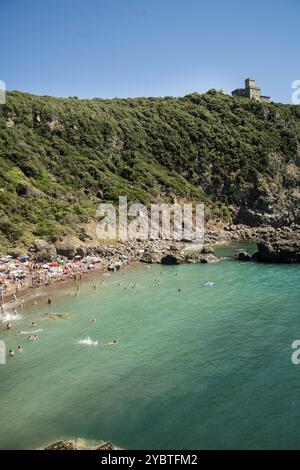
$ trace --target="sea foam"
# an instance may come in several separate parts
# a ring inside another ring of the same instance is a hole
[[[13,321],[21,320],[23,318],[22,315],[19,314],[5,313],[2,315],[0,315],[0,321],[4,322],[2,323]]]

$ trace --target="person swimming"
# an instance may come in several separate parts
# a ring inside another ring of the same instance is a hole
[[[113,340],[107,343],[108,346],[112,346],[117,344],[117,340]]]
[[[47,303],[48,301],[49,306],[52,302],[52,299],[49,297]]]
[[[19,347],[18,345],[17,350],[19,352],[23,352],[23,350],[20,345]]]
[[[39,337],[35,334],[30,336],[26,339],[31,340],[37,340],[38,338]]]
[[[9,353],[10,357],[14,357],[15,356],[15,352],[12,350],[10,350]]]
[[[38,325],[34,322],[31,323],[32,327],[36,327]]]
[[[6,326],[6,329],[9,330],[12,328],[12,325],[9,321]]]
[[[203,286],[204,287],[214,287],[215,285],[216,284],[212,281],[206,281]]]

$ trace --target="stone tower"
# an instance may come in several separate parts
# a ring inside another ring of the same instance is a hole
[[[261,90],[256,84],[256,82],[254,78],[247,78],[245,81],[245,94],[249,99],[253,99],[257,101],[260,101],[261,94]]]
[[[247,78],[245,81],[245,88],[241,89],[237,89],[232,92],[232,96],[240,96],[255,100],[256,101],[263,101],[268,102],[270,101],[270,97],[261,95],[261,90],[256,84],[256,82],[254,78]]]

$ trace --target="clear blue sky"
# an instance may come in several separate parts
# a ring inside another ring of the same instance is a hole
[[[211,88],[222,89],[226,92],[243,85],[244,77],[255,76],[264,94],[269,94],[276,101],[291,102],[291,82],[300,78],[300,0],[88,0],[0,0],[0,36],[1,44],[0,79],[5,81],[9,90],[16,89],[37,94],[86,97],[179,96],[196,91],[204,92]]]

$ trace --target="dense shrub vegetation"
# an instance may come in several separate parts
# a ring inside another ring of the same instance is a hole
[[[0,106],[0,221],[1,245],[28,244],[35,238],[45,236],[54,240],[64,233],[78,233],[80,226],[95,214],[95,208],[100,201],[116,201],[120,195],[127,195],[129,200],[147,203],[176,197],[188,200],[206,200],[211,212],[219,217],[230,219],[234,212],[232,208],[248,203],[254,190],[260,192],[262,178],[266,181],[285,172],[284,165],[294,164],[299,158],[300,124],[300,106],[259,103],[242,98],[233,98],[213,90],[203,95],[193,94],[180,98],[149,98],[104,100],[100,99],[86,100],[39,97],[17,92],[8,93],[6,106]]]

